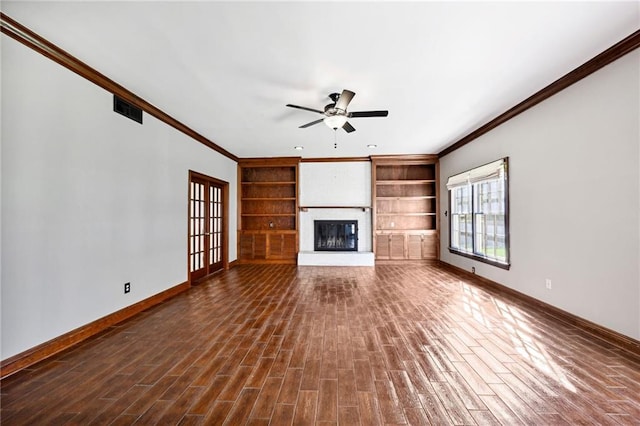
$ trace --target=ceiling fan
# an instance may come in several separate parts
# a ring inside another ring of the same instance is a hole
[[[354,92],[345,89],[340,93],[333,93],[328,96],[333,102],[325,106],[323,111],[311,108],[290,104],[285,106],[318,113],[326,116],[319,119],[300,126],[298,128],[306,128],[324,121],[327,126],[335,130],[342,127],[348,134],[356,130],[347,120],[350,118],[373,117],[385,117],[389,114],[387,110],[347,112],[347,107],[355,95]]]

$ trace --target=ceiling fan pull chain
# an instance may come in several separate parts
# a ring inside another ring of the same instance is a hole
[[[334,149],[337,149],[337,128],[334,128]]]

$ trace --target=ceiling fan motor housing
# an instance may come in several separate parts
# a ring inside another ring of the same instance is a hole
[[[338,113],[339,112],[335,107],[335,103],[330,103],[332,104],[328,104],[324,107],[324,111],[326,115],[334,115]]]
[[[324,115],[325,117],[300,126],[300,128],[306,128],[317,124],[323,122],[335,130],[340,127],[348,133],[355,131],[355,129],[347,120],[348,118],[371,117],[386,117],[389,111],[360,111],[347,113],[348,106],[355,95],[352,91],[346,89],[339,93],[331,93],[328,97],[334,102],[326,105],[323,111],[317,109],[290,104],[285,106],[318,113]]]

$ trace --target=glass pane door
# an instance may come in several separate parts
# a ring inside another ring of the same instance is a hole
[[[225,246],[227,240],[226,236],[225,203],[225,194],[228,183],[191,172],[190,176],[189,201],[189,235],[188,240],[190,281],[197,280],[225,267],[226,259]]]

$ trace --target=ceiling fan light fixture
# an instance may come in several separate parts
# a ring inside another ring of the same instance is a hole
[[[332,115],[325,118],[324,122],[328,127],[333,129],[342,128],[347,121],[348,117],[345,115]]]

